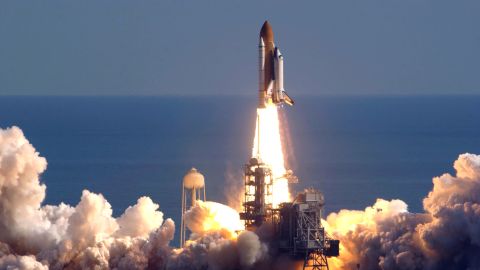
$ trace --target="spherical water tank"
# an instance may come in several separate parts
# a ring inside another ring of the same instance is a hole
[[[195,189],[204,187],[205,183],[204,176],[200,173],[194,168],[193,168],[184,176],[183,180],[183,184],[185,188],[191,189],[195,188]]]

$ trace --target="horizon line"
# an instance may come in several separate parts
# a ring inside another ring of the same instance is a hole
[[[78,98],[85,97],[167,97],[193,98],[210,97],[234,97],[249,98],[247,97],[257,98],[257,95],[241,94],[97,94],[28,94],[0,94],[0,98],[3,97],[80,97]],[[296,97],[340,97],[413,97],[454,96],[480,96],[480,93],[468,93],[462,92],[464,93],[395,93],[391,94],[379,93],[362,93],[364,94],[350,93],[335,94],[331,93],[311,94],[297,94]]]

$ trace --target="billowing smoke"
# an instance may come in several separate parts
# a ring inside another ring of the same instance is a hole
[[[237,168],[235,171],[231,166],[227,165],[225,176],[224,194],[226,198],[227,204],[238,212],[241,212],[243,208],[243,203],[245,190],[244,181],[238,179],[243,179],[244,175],[243,174],[243,170]]]
[[[159,206],[146,197],[140,198],[136,205],[128,208],[122,216],[117,219],[113,218],[111,206],[101,194],[96,194],[85,190],[78,205],[74,207],[63,204],[57,206],[41,205],[45,197],[46,186],[39,181],[39,175],[46,169],[47,163],[26,139],[19,128],[15,127],[0,131],[0,269],[71,269],[106,268],[143,269],[149,266],[164,264],[166,256],[169,252],[168,244],[174,234],[174,224],[172,220],[163,221],[163,214],[157,210]]]
[[[362,211],[355,211],[343,210],[338,213],[330,214],[327,218],[327,228],[330,233],[341,241],[340,258],[329,261],[334,264],[336,269],[356,269],[358,263],[362,269],[480,269],[480,211],[480,156],[472,154],[461,154],[454,164],[456,175],[445,174],[433,179],[434,188],[423,201],[425,213],[408,213],[406,204],[398,199],[389,201],[378,199],[376,203]]]
[[[47,163],[27,140],[19,128],[13,127],[6,129],[0,129],[0,269],[190,269],[228,269],[249,268],[262,258],[266,257],[267,249],[256,234],[250,232],[236,233],[241,225],[237,212],[227,206],[212,202],[200,202],[187,213],[187,225],[194,233],[184,249],[175,249],[169,246],[169,242],[173,239],[175,228],[174,222],[170,219],[164,220],[163,213],[158,210],[160,206],[147,197],[141,197],[134,206],[128,207],[119,218],[112,217],[112,207],[102,195],[84,189],[79,203],[75,207],[63,204],[55,206],[42,204],[45,197],[46,186],[40,182],[39,176],[46,169]]]
[[[243,231],[237,234],[243,227],[238,214],[235,210],[227,206],[214,202],[207,202],[197,201],[196,205],[189,210],[185,215],[185,221],[192,234],[183,249],[176,250],[171,257],[166,269],[182,269],[247,269],[252,268],[259,260],[268,258],[268,249],[266,244],[260,242],[259,237],[255,233],[248,231]]]
[[[175,226],[171,219],[165,220],[157,204],[147,197],[141,197],[118,218],[113,217],[111,205],[102,195],[84,190],[78,205],[42,205],[45,195],[46,186],[40,182],[39,176],[46,169],[47,163],[27,140],[18,127],[0,130],[0,269],[281,269],[291,269],[294,264],[284,257],[275,257],[275,247],[271,246],[255,233],[247,231],[239,232],[241,224],[236,211],[226,206],[213,202],[199,202],[186,213],[186,224],[193,233],[183,249],[172,248],[169,243],[173,238]],[[424,213],[410,213],[403,201],[378,199],[376,203],[362,211],[343,210],[329,215],[324,224],[331,236],[341,241],[340,257],[328,260],[332,269],[356,269],[358,263],[362,269],[480,269],[480,212],[480,155],[462,154],[455,163],[456,175],[445,174],[433,179],[434,188],[424,200]]]

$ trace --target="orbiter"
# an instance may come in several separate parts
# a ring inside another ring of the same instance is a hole
[[[280,104],[285,103],[291,106],[295,103],[285,92],[283,84],[283,57],[278,47],[275,48],[273,31],[268,21],[265,21],[260,31],[259,44],[259,108],[264,108],[268,104]]]

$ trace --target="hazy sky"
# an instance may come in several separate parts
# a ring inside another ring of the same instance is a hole
[[[292,96],[307,94],[427,94],[480,93],[480,1],[405,0],[397,1],[211,1],[85,0],[31,1],[5,0],[0,3],[0,94],[69,95],[170,95],[249,94],[257,89],[257,52],[258,32],[265,18],[271,22],[278,45],[285,57],[285,87]]]

